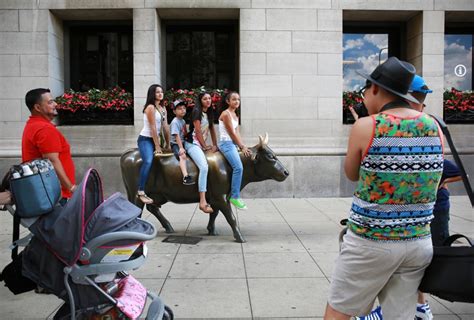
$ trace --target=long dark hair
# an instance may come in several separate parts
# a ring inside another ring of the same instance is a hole
[[[229,105],[227,101],[231,98],[232,94],[240,94],[236,91],[228,91],[224,97],[221,101],[220,111],[219,114],[220,114],[224,111],[229,107]],[[236,111],[236,113],[239,117],[240,116],[239,111]]]
[[[147,106],[151,104],[151,105],[155,106],[155,100],[156,102],[155,96],[156,88],[160,88],[164,91],[163,87],[161,85],[157,84],[153,84],[148,88],[146,101],[142,112],[144,113]],[[160,105],[162,105],[163,101],[162,99],[160,102]]]
[[[211,95],[210,93],[205,91],[205,92],[200,92],[195,102],[191,115],[191,120],[189,130],[190,135],[194,130],[194,121],[197,120],[201,121],[202,119],[202,98],[206,95],[212,96]],[[207,110],[206,113],[208,117],[209,127],[213,127],[214,111],[211,104]]]

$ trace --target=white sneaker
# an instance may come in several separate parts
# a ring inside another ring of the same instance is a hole
[[[431,320],[433,319],[433,315],[431,311],[428,303],[421,304],[417,303],[415,318],[415,320]]]
[[[373,310],[372,311],[371,313],[365,316],[359,317],[354,317],[355,320],[383,320],[382,311],[381,306],[379,306]]]

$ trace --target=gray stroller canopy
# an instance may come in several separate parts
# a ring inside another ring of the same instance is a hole
[[[51,213],[44,215],[30,227],[30,231],[37,237],[64,263],[70,266],[77,262],[84,244],[98,236],[117,231],[131,231],[151,234],[153,231],[137,221],[142,210],[132,204],[121,193],[116,193],[104,201],[103,196],[101,180],[98,173],[95,169],[88,169],[81,183],[71,198],[64,207],[58,205]]]

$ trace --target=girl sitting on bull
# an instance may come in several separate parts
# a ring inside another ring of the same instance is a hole
[[[213,121],[213,111],[211,107],[212,102],[210,93],[206,92],[202,92],[198,96],[191,114],[191,123],[189,129],[189,134],[191,142],[195,145],[199,147],[201,152],[195,152],[193,159],[196,164],[199,168],[198,187],[200,202],[199,206],[202,211],[208,213],[213,212],[206,200],[207,183],[208,167],[207,160],[204,152],[217,152],[217,137]],[[212,144],[208,146],[209,135],[210,133]]]
[[[241,184],[243,173],[243,168],[242,161],[239,154],[239,148],[246,157],[251,156],[251,152],[242,141],[239,128],[239,120],[236,111],[240,106],[240,97],[238,93],[234,91],[230,91],[223,101],[222,110],[223,110],[219,118],[219,125],[220,141],[218,145],[219,149],[229,163],[232,168],[231,190],[229,200],[236,208],[246,211],[247,207],[240,197]]]
[[[162,131],[166,144],[166,149],[170,149],[170,132],[167,120],[167,115],[166,108],[162,105],[164,93],[162,86],[157,84],[153,84],[148,89],[146,102],[143,109],[144,116],[143,119],[144,125],[139,135],[137,142],[142,160],[142,165],[140,169],[137,197],[142,203],[147,204],[153,203],[152,199],[145,194],[145,187],[152,165],[154,154],[162,153],[161,146],[161,140],[162,136],[160,134]]]

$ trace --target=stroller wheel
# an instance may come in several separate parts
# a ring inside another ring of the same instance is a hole
[[[164,309],[165,309],[163,317],[163,320],[172,320],[174,319],[174,315],[172,310],[171,309],[171,308],[166,305],[165,305]]]

